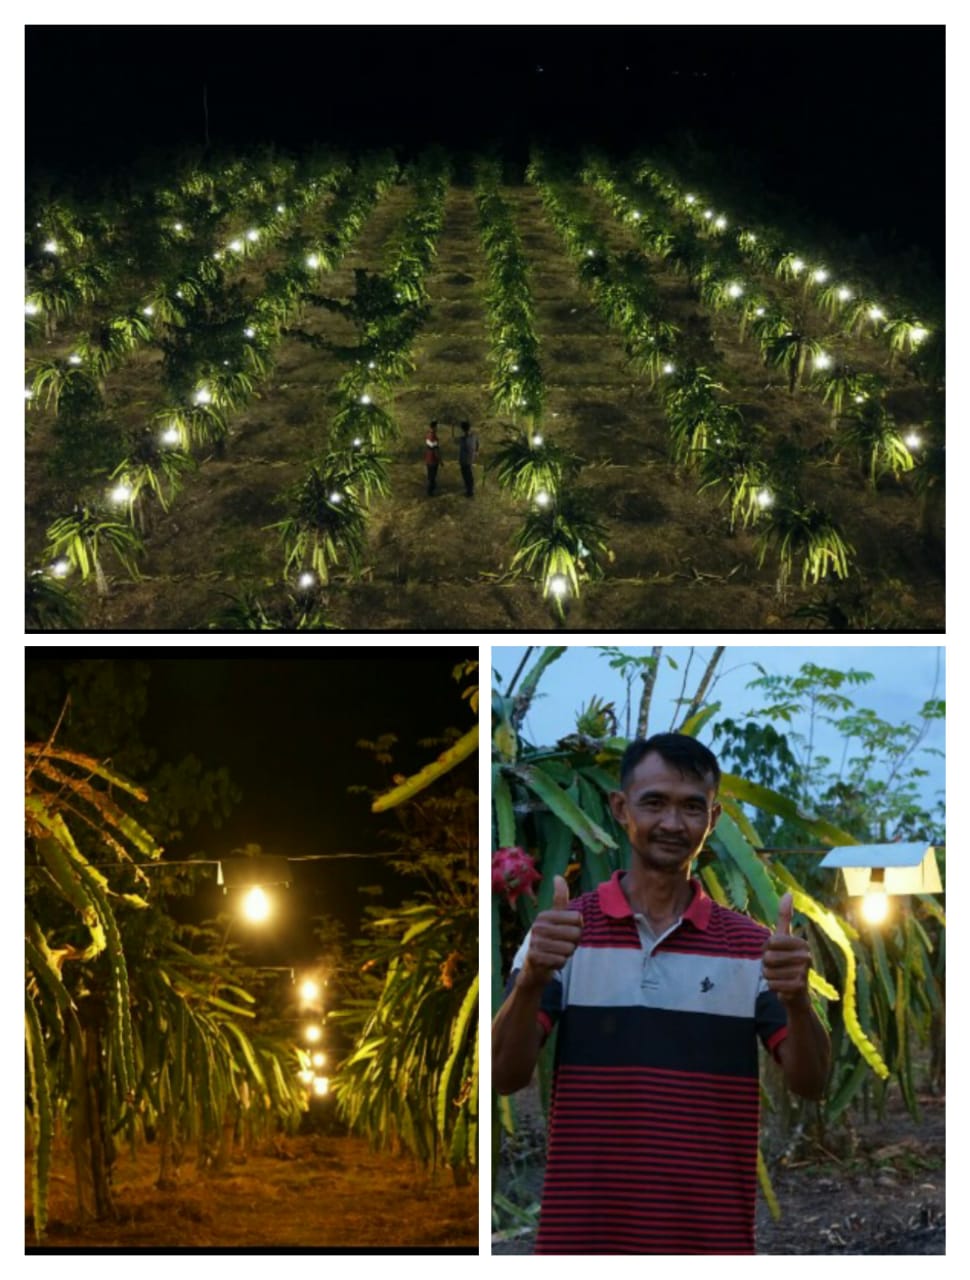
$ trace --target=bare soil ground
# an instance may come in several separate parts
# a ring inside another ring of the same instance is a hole
[[[184,1163],[176,1190],[157,1190],[158,1154],[154,1147],[141,1147],[134,1159],[128,1150],[120,1150],[113,1181],[118,1217],[111,1221],[77,1222],[73,1170],[66,1151],[54,1160],[46,1247],[70,1251],[77,1248],[149,1249],[154,1248],[366,1248],[478,1249],[478,1184],[455,1188],[448,1170],[430,1178],[408,1159],[374,1153],[363,1139],[343,1136],[303,1136],[278,1140],[221,1175]],[[27,1245],[34,1245],[30,1208],[30,1178],[27,1174]]]
[[[839,518],[856,550],[857,573],[843,586],[793,587],[779,600],[771,562],[759,569],[754,539],[744,532],[730,538],[723,510],[669,462],[665,422],[656,397],[628,366],[620,339],[597,314],[532,188],[507,188],[530,263],[543,374],[548,390],[543,432],[585,459],[580,483],[594,492],[613,555],[605,581],[588,585],[566,613],[565,629],[588,631],[699,630],[940,630],[944,625],[942,530],[929,541],[918,533],[919,511],[909,476],[870,489],[854,465],[813,465],[804,472],[804,490]],[[418,370],[384,402],[402,429],[392,446],[391,497],[373,501],[363,570],[355,580],[339,572],[325,593],[325,610],[334,627],[354,631],[493,632],[554,630],[559,626],[532,582],[510,576],[513,541],[525,512],[480,467],[475,500],[464,498],[451,426],[466,417],[476,426],[486,464],[509,424],[490,416],[484,297],[487,281],[472,190],[452,185],[429,287],[432,313],[413,350]],[[282,558],[277,535],[266,527],[283,517],[282,494],[327,447],[330,393],[345,368],[334,355],[290,335],[278,350],[276,368],[251,404],[234,418],[226,458],[205,458],[166,514],[156,511],[138,583],[116,576],[105,601],[85,586],[85,629],[117,631],[204,631],[231,597],[248,589],[268,598],[281,589]],[[737,342],[732,322],[705,313],[682,279],[651,263],[666,315],[709,346],[712,364],[746,414],[810,449],[831,432],[827,411],[805,390],[791,397],[779,376],[765,371],[752,344]],[[38,411],[27,445],[27,564],[39,565],[47,523],[71,505],[70,484],[48,474],[53,441],[49,416]],[[339,269],[321,278],[319,292],[339,299],[351,295],[354,268],[379,269],[383,246],[413,201],[403,185],[387,193]],[[108,401],[119,422],[141,425],[160,398],[157,352],[145,351],[109,379]],[[445,424],[438,496],[426,498],[421,441],[430,418]],[[340,315],[309,306],[300,328],[338,345],[353,343],[351,327]],[[588,205],[616,250],[633,247],[631,236],[591,194]],[[897,370],[899,421],[917,421],[920,409],[918,389]],[[255,297],[265,270],[280,264],[278,252],[245,267],[246,292]],[[303,230],[311,236],[325,228],[325,205],[304,219]],[[859,346],[860,368],[881,358],[875,348]],[[65,331],[54,346],[69,351],[73,333]]]
[[[890,1102],[885,1118],[856,1123],[849,1141],[841,1130],[840,1155],[807,1142],[784,1163],[775,1162],[769,1170],[782,1215],[776,1223],[759,1193],[756,1217],[756,1252],[768,1255],[944,1254],[945,1250],[945,1099],[921,1096],[922,1118],[917,1124],[896,1100]],[[543,1172],[541,1160],[505,1161],[499,1190],[523,1207],[540,1196]],[[492,1236],[492,1254],[532,1254],[535,1242],[535,1227],[513,1226]]]

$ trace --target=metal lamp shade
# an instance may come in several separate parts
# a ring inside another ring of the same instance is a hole
[[[849,896],[860,897],[865,895],[875,870],[883,869],[882,882],[885,892],[890,895],[931,894],[942,892],[942,885],[937,864],[935,847],[916,842],[873,845],[859,845],[834,847],[821,862],[819,866],[840,870],[843,874]]]

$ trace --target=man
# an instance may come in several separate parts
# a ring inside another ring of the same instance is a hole
[[[465,487],[465,496],[471,498],[474,494],[474,485],[473,464],[477,461],[479,444],[477,435],[471,432],[469,421],[460,421],[461,435],[458,440],[459,450],[459,464]]]
[[[512,1093],[528,1084],[544,1039],[559,1023],[546,1174],[536,1253],[753,1254],[759,1095],[757,1039],[775,1055],[793,1092],[812,1099],[822,1096],[829,1069],[829,1039],[815,1015],[808,995],[809,947],[790,933],[792,896],[783,895],[775,932],[713,902],[689,870],[722,812],[716,798],[721,771],[709,749],[685,735],[664,734],[630,743],[621,763],[620,789],[610,795],[611,812],[630,838],[630,868],[569,904],[566,881],[556,876],[552,910],[540,912],[513,963],[508,995],[493,1024],[493,1083],[500,1093]]]
[[[425,441],[424,459],[427,472],[427,495],[433,497],[436,493],[437,473],[442,461],[440,450],[440,443],[437,432],[437,420],[431,420]]]

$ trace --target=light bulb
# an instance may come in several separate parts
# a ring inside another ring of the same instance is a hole
[[[255,335],[255,329],[251,327],[246,327],[244,330],[244,336],[248,338],[253,338]]]
[[[761,317],[765,315],[765,308],[762,306],[760,306],[755,309],[755,316]]]
[[[320,1097],[327,1096],[329,1089],[329,1080],[327,1077],[315,1076],[313,1080],[313,1090],[314,1096]]]
[[[180,222],[176,222],[174,225],[174,230],[177,232],[181,232],[183,229],[183,224]]]
[[[904,438],[904,442],[908,448],[913,449],[919,447],[921,443],[921,437],[915,432],[909,432]]]
[[[823,268],[818,268],[813,272],[812,277],[813,281],[817,283],[823,283],[828,277],[828,271]]]
[[[519,371],[519,366],[516,364],[511,366],[511,371],[515,372]]]
[[[910,341],[914,345],[916,345],[924,340],[928,335],[928,330],[920,326],[911,326],[909,332]]]
[[[246,239],[251,242],[256,242],[259,238],[259,231],[256,229],[249,229],[246,234]]]
[[[710,220],[714,218],[713,210],[709,209],[704,211],[703,216],[705,220]]]
[[[146,316],[146,317],[150,317],[154,315],[154,306],[148,305],[142,309],[142,314]]]
[[[532,443],[531,441],[533,447],[538,447],[542,445],[543,441],[542,435],[537,433],[532,438]]]
[[[311,254],[307,257],[306,262],[307,266],[312,269],[318,269],[320,260],[317,254]]]
[[[727,219],[722,215],[717,217],[714,223],[715,228],[719,230],[725,229],[727,225]]]
[[[837,294],[838,299],[843,302],[849,300],[853,297],[851,290],[844,286],[843,286],[838,289]]]
[[[567,579],[564,575],[556,574],[549,579],[548,586],[549,593],[559,599],[563,598],[567,595],[569,588],[569,584]]]
[[[243,251],[243,242],[237,238],[229,243],[228,248],[232,251],[237,253]]]
[[[179,443],[180,435],[178,428],[174,425],[171,425],[163,431],[160,437],[163,443],[172,445]]]
[[[314,979],[305,979],[300,986],[300,997],[306,1003],[313,1003],[319,1000],[321,995],[321,987]]]
[[[685,195],[685,203],[689,205],[693,205],[696,201],[696,196],[692,194]]]
[[[352,446],[356,449],[358,449],[362,447],[363,442],[361,437],[355,437],[352,442]]]
[[[82,360],[81,356],[77,353],[72,353],[68,358],[68,363],[76,366],[81,364]]]
[[[258,886],[253,886],[244,897],[242,904],[242,910],[245,918],[252,922],[256,923],[264,921],[270,914],[270,901],[264,890]]]
[[[50,574],[56,578],[64,578],[69,574],[71,567],[69,560],[65,558],[61,558],[51,564],[50,569]]]
[[[639,210],[634,210],[632,213],[632,218],[635,220],[640,220],[641,216],[642,216]]]
[[[110,493],[110,499],[117,505],[121,505],[125,503],[130,499],[132,492],[130,486],[125,483],[119,483]]]
[[[316,578],[315,574],[309,571],[304,571],[299,575],[298,582],[299,588],[305,590],[312,588],[316,582]]]
[[[321,1028],[316,1024],[309,1024],[304,1029],[304,1037],[308,1043],[316,1043],[320,1041],[322,1035]]]
[[[52,240],[47,240],[43,247],[45,251],[52,254],[56,254],[59,252],[59,248],[56,242]]]
[[[870,318],[876,321],[880,320],[884,318],[884,312],[877,306],[873,306],[868,309],[868,314]]]
[[[799,258],[795,258],[791,264],[792,273],[797,275],[800,271],[804,269],[805,263]]]
[[[312,1065],[315,1067],[321,1067],[325,1065],[326,1061],[326,1055],[321,1051],[317,1051],[312,1054],[311,1059]]]
[[[195,405],[210,404],[212,400],[211,392],[204,386],[197,389],[193,397]]]
[[[855,403],[862,403],[866,400],[867,396],[861,393],[857,394],[853,397]]]
[[[220,250],[213,251],[213,255],[214,260],[220,261],[222,259],[223,255]]]
[[[276,211],[279,213],[285,212],[285,205],[279,203],[276,207]]]
[[[542,489],[535,494],[535,502],[538,507],[543,508],[547,507],[551,500],[550,494]]]
[[[673,374],[675,367],[672,363],[668,363],[663,364],[662,371],[665,374]]]
[[[756,496],[757,505],[762,509],[766,509],[772,505],[774,501],[773,493],[766,489],[761,489]]]
[[[372,360],[368,362],[368,369],[372,370],[376,368],[376,362]]]
[[[889,909],[889,900],[883,884],[871,884],[863,897],[861,907],[863,917],[869,924],[879,924],[886,919]]]
[[[588,257],[592,257],[595,256],[595,251],[592,249],[587,249],[586,253]]]
[[[303,1069],[298,1073],[298,1077],[302,1083],[309,1085],[311,1084],[314,1078],[314,1072],[309,1069]]]
[[[367,405],[372,403],[371,398],[368,394],[364,393],[360,398],[360,404]]]
[[[31,388],[25,388],[25,400],[28,401],[33,399],[34,393]]]
[[[32,316],[39,314],[41,308],[36,302],[28,301],[25,304],[25,314]]]
[[[832,358],[828,353],[821,352],[816,355],[814,359],[814,367],[817,369],[826,369],[832,366]]]
[[[744,293],[743,286],[738,283],[733,283],[728,286],[727,292],[729,297],[737,299]]]
[[[333,491],[329,496],[329,500],[331,504],[338,505],[343,501],[343,495],[338,491]]]

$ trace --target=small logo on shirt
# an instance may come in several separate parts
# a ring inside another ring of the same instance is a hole
[[[709,977],[705,977],[700,984],[700,991],[705,993],[713,989],[715,984],[711,981]]]

